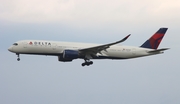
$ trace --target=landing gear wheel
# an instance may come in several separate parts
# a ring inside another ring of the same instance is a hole
[[[20,57],[18,53],[16,53],[17,57],[18,57],[17,60],[18,61],[20,61]]]
[[[89,63],[85,64],[88,66],[91,64]]]
[[[88,62],[90,63],[91,66],[93,63],[93,61]]]
[[[20,58],[17,58],[17,61],[20,61]]]
[[[82,63],[83,68],[86,64],[84,63]]]
[[[89,60],[87,61],[86,59],[84,63],[82,63],[83,68],[86,64],[88,66],[93,64],[93,62]]]

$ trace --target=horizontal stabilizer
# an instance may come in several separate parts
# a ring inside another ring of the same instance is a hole
[[[163,49],[158,49],[150,51],[147,52],[149,53],[155,53],[167,50],[170,48],[161,48]]]

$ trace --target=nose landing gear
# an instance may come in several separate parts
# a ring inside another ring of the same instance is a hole
[[[84,63],[82,63],[82,67],[83,66],[87,65],[88,66],[93,64],[93,61],[87,60],[86,59]]]
[[[16,53],[17,57],[18,57],[17,60],[18,61],[20,61],[20,57],[18,53]]]

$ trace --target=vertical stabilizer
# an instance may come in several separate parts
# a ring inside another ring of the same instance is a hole
[[[160,28],[153,36],[140,46],[140,47],[153,49],[157,49],[159,45],[161,42],[161,41],[163,38],[168,28]]]

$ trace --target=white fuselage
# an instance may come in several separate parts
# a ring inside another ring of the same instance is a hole
[[[12,45],[8,50],[15,53],[20,54],[29,54],[46,55],[50,55],[57,56],[62,55],[62,54],[66,49],[77,50],[85,48],[92,47],[100,45],[101,44],[93,44],[83,43],[65,42],[49,41],[39,40],[25,40],[16,42],[18,45]],[[150,49],[138,47],[129,46],[113,45],[113,46],[96,54],[97,57],[93,57],[93,59],[126,59],[139,57],[151,55],[158,54],[162,52],[154,53],[149,53],[147,52],[155,49]]]

